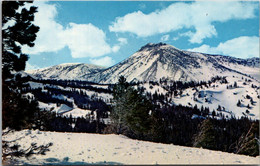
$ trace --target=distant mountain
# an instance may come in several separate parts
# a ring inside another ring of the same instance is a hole
[[[85,80],[87,74],[92,74],[100,72],[104,70],[105,68],[98,66],[90,64],[76,63],[68,63],[64,64],[56,65],[54,66],[41,69],[26,71],[28,73],[38,78],[45,79],[51,79],[76,80]]]
[[[127,81],[153,81],[167,78],[172,80],[189,81],[193,80],[194,81],[207,80],[214,76],[218,75],[222,76],[227,75],[248,74],[252,74],[256,75],[259,70],[259,58],[255,58],[246,60],[227,56],[205,54],[193,52],[185,51],[181,50],[169,45],[163,43],[155,44],[149,43],[141,48],[140,50],[125,60],[103,71],[92,77],[89,74],[89,79],[99,82],[104,83],[113,83],[117,81],[120,75],[124,75],[127,79]]]
[[[260,75],[259,71],[260,67],[260,59],[256,57],[251,58],[247,59],[234,58],[234,57],[219,55],[207,55],[212,57],[217,61],[224,66],[233,70],[239,71],[239,72],[243,73],[248,74],[260,80]]]
[[[31,71],[29,73],[38,78],[61,79],[85,80],[100,83],[116,83],[120,75],[126,76],[127,81],[155,81],[161,79],[167,79],[183,81],[195,81],[208,80],[212,77],[217,75],[221,76],[244,75],[251,75],[254,77],[259,79],[259,58],[241,59],[228,56],[206,54],[194,52],[184,51],[167,44],[162,43],[154,44],[150,43],[140,48],[141,49],[125,60],[107,69],[92,65],[80,64],[67,64],[59,65],[48,68]]]

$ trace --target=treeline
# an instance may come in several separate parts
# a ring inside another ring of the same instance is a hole
[[[32,128],[35,129],[39,129],[43,131],[47,131],[68,132],[78,132],[97,133],[101,133],[104,129],[106,127],[105,123],[101,120],[101,118],[107,116],[107,115],[100,111],[96,111],[97,117],[95,118],[91,115],[86,115],[85,117],[81,117],[73,118],[71,115],[67,117],[59,115],[54,112],[52,112],[44,110],[40,110],[36,112],[34,119],[35,119]]]
[[[72,132],[77,132],[100,133],[104,130],[106,126],[102,119],[108,117],[108,113],[109,107],[106,105],[101,105],[106,103],[99,101],[92,102],[91,109],[93,110],[91,114],[89,114],[84,117],[73,118],[71,115],[67,117],[60,114],[57,114],[51,110],[43,110],[39,108],[38,101],[48,102],[46,101],[61,103],[66,104],[69,106],[73,106],[63,100],[56,98],[51,98],[52,93],[51,95],[46,92],[42,92],[41,89],[34,89],[35,98],[31,98],[20,93],[15,93],[7,89],[3,90],[10,95],[4,95],[4,109],[10,112],[3,112],[3,130],[7,127],[17,130],[26,129],[38,129],[44,131]],[[95,111],[96,117],[94,114]]]
[[[112,92],[111,84],[100,84],[92,82],[79,80],[64,80],[46,79],[31,79],[31,81],[40,83],[54,85],[58,85],[63,87],[66,88],[66,87],[75,88],[83,89],[96,92],[99,93],[107,93],[111,94]],[[92,85],[97,85],[102,86],[100,85],[108,86],[108,88],[96,87]]]
[[[212,86],[214,87],[216,85],[212,85],[212,84],[217,82],[218,81],[222,84],[227,84],[228,82],[226,79],[226,77],[218,76],[214,76],[216,77],[212,77],[209,81],[201,81],[197,82],[193,81],[187,82],[178,81],[174,81],[166,79],[161,79],[158,81],[150,81],[148,82],[150,86],[148,87],[152,90],[153,86],[160,86],[167,91],[166,92],[165,94],[159,94],[156,90],[153,94],[149,92],[146,92],[146,96],[148,96],[150,100],[155,101],[157,101],[161,103],[171,103],[172,101],[172,96],[184,95],[183,94],[184,89],[193,88],[198,91],[198,87],[204,87],[208,88]],[[131,86],[137,85],[139,91],[144,92],[145,92],[145,90],[142,86],[138,86],[143,84],[146,82],[138,82],[134,83],[128,83],[130,87]]]
[[[106,128],[104,132],[122,134],[132,138],[157,142],[170,143],[177,145],[200,147],[209,149],[255,156],[259,155],[259,132],[259,120],[251,120],[246,117],[236,119],[233,117],[227,119],[223,116],[216,116],[215,112],[210,113],[208,108],[189,107],[164,104],[160,103],[160,105],[156,104],[157,102],[152,99],[148,100],[148,97],[143,94],[143,92],[132,88],[126,81],[125,77],[120,77],[119,82],[115,85],[113,94],[114,98],[113,108],[111,114],[112,123]]]
[[[9,119],[6,119],[3,127],[9,127],[18,130],[26,128],[33,129],[39,129],[43,131],[73,132],[101,133],[106,126],[102,119],[104,118],[108,118],[108,112],[110,108],[106,103],[106,102],[99,98],[95,93],[89,97],[85,90],[76,88],[61,89],[54,86],[45,86],[42,88],[31,88],[25,81],[31,77],[21,77],[18,75],[16,83],[22,82],[19,88],[20,95],[26,94],[29,92],[33,94],[33,98],[28,95],[24,96],[25,101],[27,101],[31,103],[35,103],[32,108],[26,110],[31,110],[31,112],[19,112],[22,114],[17,114],[17,116],[11,116],[8,114]],[[74,103],[78,108],[92,110],[92,113],[84,117],[80,117],[74,118],[71,116],[64,116],[60,114],[57,114],[51,110],[41,110],[38,105],[38,101],[46,103],[56,103],[58,107],[61,104],[65,104],[72,108]],[[24,105],[20,98],[16,103],[20,103]],[[16,109],[18,110],[13,113],[16,113],[20,109]],[[27,117],[31,118],[28,120],[24,120],[28,118]],[[8,106],[13,107],[13,104]],[[25,106],[20,106],[24,109]],[[24,124],[21,122],[27,122]]]
[[[109,111],[109,108],[105,101],[101,100],[103,99],[98,98],[94,95],[90,96],[83,90],[78,90],[74,88],[70,89],[71,90],[60,89],[53,87],[44,86],[44,90],[41,88],[32,89],[30,88],[23,88],[23,93],[25,93],[29,92],[33,94],[35,96],[36,100],[46,103],[50,103],[65,104],[71,107],[73,107],[73,102],[76,104],[78,108],[85,109],[93,110],[98,109],[104,112]],[[69,100],[66,98],[73,98],[73,101]],[[64,98],[60,97],[57,96],[64,96]]]
[[[224,117],[216,119],[215,116],[208,116],[204,113],[199,113],[197,109],[180,106],[172,106],[157,110],[151,115],[152,122],[158,122],[156,123],[151,123],[152,133],[147,135],[147,140],[168,143],[172,143],[176,145],[190,146],[201,147],[209,149],[235,153],[239,150],[239,144],[242,140],[240,139],[246,139],[244,140],[253,143],[246,148],[251,149],[250,152],[240,151],[241,154],[246,154],[255,156],[259,155],[259,151],[257,141],[257,137],[259,140],[259,121],[256,120],[252,121],[245,117],[238,119],[233,118],[229,119],[225,119]],[[248,132],[252,132],[253,136],[252,138],[244,138]],[[193,118],[195,114],[200,114],[205,116],[200,116]],[[254,131],[250,131],[251,126],[255,127]]]
[[[162,85],[167,85],[162,87],[168,91],[169,95],[170,94],[176,93],[178,89],[180,91],[190,88],[195,88],[204,86],[207,87],[211,86],[211,84],[217,82],[218,80],[221,84],[225,84],[229,82],[226,79],[226,77],[216,76],[214,77],[213,77],[208,81],[201,81],[197,82],[191,81],[189,82],[173,81],[168,82],[167,80],[163,81],[163,80],[160,81]]]

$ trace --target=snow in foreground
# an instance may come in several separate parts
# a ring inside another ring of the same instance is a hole
[[[168,144],[155,143],[130,139],[124,136],[112,134],[108,135],[81,133],[69,133],[47,132],[42,132],[38,130],[23,130],[18,132],[12,132],[2,137],[3,140],[16,140],[20,144],[22,148],[26,148],[30,146],[30,144],[34,142],[38,145],[46,144],[52,141],[53,145],[49,148],[50,150],[44,155],[35,155],[28,159],[24,158],[19,158],[18,160],[19,164],[74,164],[78,165],[95,164],[170,164],[259,164],[259,157],[252,157],[222,152],[203,149],[179,146]]]

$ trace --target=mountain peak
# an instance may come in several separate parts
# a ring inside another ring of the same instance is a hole
[[[146,49],[156,48],[167,45],[168,44],[164,43],[160,42],[161,43],[149,43],[145,45],[142,47],[141,48],[139,51],[142,51]]]
[[[140,48],[139,52],[140,51],[155,49],[161,48],[162,46],[165,47],[165,46],[168,47],[173,48],[177,50],[179,50],[179,49],[171,45],[165,43],[159,42],[161,43],[149,43]]]
[[[184,51],[166,43],[148,43],[142,47],[139,51],[135,53],[123,61],[109,68],[101,68],[97,66],[92,66],[84,64],[65,64],[58,66],[54,66],[47,69],[39,69],[31,73],[38,78],[65,79],[84,80],[101,83],[116,83],[120,74],[126,77],[127,81],[155,81],[161,79],[177,80],[185,82],[188,81],[207,81],[212,77],[217,75],[221,76],[234,75],[251,75],[254,77],[259,78],[258,70],[259,68],[259,59],[255,58],[244,60],[226,56],[214,55]],[[243,72],[247,70],[247,74]]]

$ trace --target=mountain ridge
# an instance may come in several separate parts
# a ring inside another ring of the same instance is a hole
[[[52,79],[68,79],[83,80],[100,83],[116,83],[120,75],[126,76],[127,81],[153,81],[161,79],[167,79],[183,81],[185,82],[190,81],[196,81],[207,80],[214,76],[218,75],[222,76],[229,75],[244,75],[246,76],[251,75],[259,80],[259,58],[255,57],[247,59],[236,58],[228,56],[207,54],[195,52],[185,51],[179,49],[173,46],[163,43],[148,43],[142,47],[134,54],[122,61],[108,68],[103,68],[95,65],[85,64],[84,63],[78,64],[64,64],[58,65],[48,68],[35,70],[28,73],[39,78]]]
[[[26,72],[36,77],[43,79],[82,79],[80,78],[89,73],[95,73],[105,69],[104,67],[99,66],[91,64],[79,63],[66,63],[62,64],[56,65],[53,66],[40,69],[33,70],[27,71]]]

